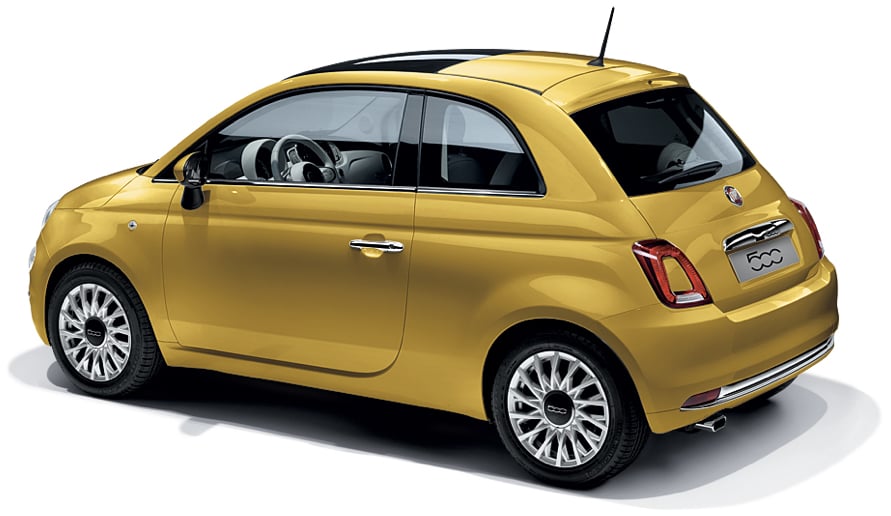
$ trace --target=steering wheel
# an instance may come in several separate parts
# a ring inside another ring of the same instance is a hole
[[[334,171],[336,167],[330,157],[319,144],[310,138],[299,134],[290,134],[279,139],[275,144],[271,153],[271,165],[273,178],[278,181],[307,181],[304,168],[319,168],[315,164],[301,160],[297,152],[287,153],[289,146],[300,144],[310,150],[318,159],[322,166]],[[295,175],[292,171],[300,173]]]

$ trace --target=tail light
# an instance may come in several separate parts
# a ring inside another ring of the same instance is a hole
[[[633,246],[633,251],[657,296],[667,306],[677,308],[698,306],[711,303],[711,298],[701,277],[693,265],[680,249],[667,241],[658,239],[636,242]],[[674,291],[671,286],[664,260],[673,259],[678,263],[688,280],[691,288],[684,291]]]
[[[790,198],[790,200],[795,206],[797,210],[806,222],[817,248],[818,256],[821,259],[824,255],[824,246],[819,232],[815,222],[809,210],[802,202]]]

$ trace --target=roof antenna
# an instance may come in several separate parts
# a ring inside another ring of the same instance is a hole
[[[588,65],[593,66],[597,66],[604,67],[604,56],[606,48],[610,30],[612,20],[615,9],[616,8],[612,7],[604,36],[600,53],[598,57],[588,62]]]

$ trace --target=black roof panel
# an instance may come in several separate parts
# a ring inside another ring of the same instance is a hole
[[[442,50],[409,52],[377,56],[343,62],[314,69],[293,75],[286,79],[310,74],[343,71],[393,71],[435,73],[455,64],[480,58],[516,52],[515,50],[493,49],[455,49],[453,50]]]

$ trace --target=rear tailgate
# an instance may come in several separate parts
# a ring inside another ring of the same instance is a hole
[[[690,260],[701,276],[716,305],[726,312],[768,297],[803,282],[818,260],[816,245],[804,220],[779,186],[764,169],[757,165],[731,177],[658,193],[631,197],[632,201],[648,222],[658,238],[667,240],[679,248]],[[725,193],[725,186],[733,186],[742,196],[742,207],[733,204]],[[731,245],[725,252],[725,242]]]

